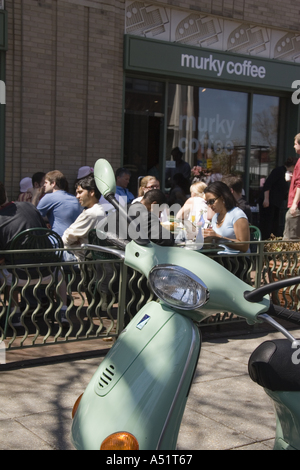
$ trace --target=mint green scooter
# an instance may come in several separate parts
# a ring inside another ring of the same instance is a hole
[[[112,237],[112,247],[92,246],[92,249],[111,253],[124,260],[127,265],[147,276],[152,289],[160,301],[148,303],[133,319],[120,336],[99,367],[83,395],[77,401],[73,410],[72,441],[77,450],[175,450],[181,423],[201,348],[201,339],[197,323],[219,312],[228,311],[246,319],[249,324],[266,321],[275,326],[288,339],[263,343],[253,354],[249,363],[249,372],[252,379],[265,388],[267,393],[274,401],[277,417],[276,449],[300,448],[300,358],[300,343],[271,317],[275,315],[300,325],[300,314],[270,305],[269,293],[273,290],[300,282],[300,278],[279,282],[254,290],[208,257],[200,253],[176,247],[161,247],[146,240],[138,240],[129,242]],[[127,214],[118,204],[115,198],[115,177],[110,164],[104,160],[98,160],[95,166],[95,176],[98,188],[107,200],[127,219]]]

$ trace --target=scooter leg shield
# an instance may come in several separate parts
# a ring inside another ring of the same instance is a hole
[[[276,436],[274,450],[300,450],[300,392],[276,392],[264,389],[268,396],[273,400],[276,416]]]
[[[274,339],[262,343],[253,353],[249,361],[249,373],[252,380],[264,388],[265,391],[273,401],[277,420],[276,431],[275,450],[291,450],[295,449],[300,450],[300,382],[298,352],[294,350],[290,341],[286,339]]]
[[[99,450],[103,441],[112,434],[118,432],[127,432],[134,435],[138,441],[140,450],[175,450],[181,422],[200,351],[201,343],[199,332],[191,320],[156,302],[150,302],[134,318],[121,335],[101,364],[87,388],[82,398],[73,422],[72,431],[72,442],[77,449]]]

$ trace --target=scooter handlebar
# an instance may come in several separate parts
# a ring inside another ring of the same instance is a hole
[[[296,277],[295,277],[274,282],[258,288],[250,292],[251,291],[246,291],[244,294],[245,299],[249,302],[254,303],[261,302],[265,296],[277,290],[281,289],[295,285],[300,284],[300,276]]]
[[[258,288],[252,291],[245,291],[244,296],[247,301],[252,303],[261,302],[265,296],[270,294],[275,291],[281,289],[291,286],[296,285],[300,283],[300,276],[286,279],[272,283],[266,285]],[[277,305],[271,304],[268,313],[272,317],[278,318],[295,324],[299,326],[300,324],[300,312],[290,310]]]
[[[271,304],[269,309],[268,314],[269,315],[276,318],[290,322],[300,326],[300,312],[294,311],[289,310],[280,306],[275,305]]]

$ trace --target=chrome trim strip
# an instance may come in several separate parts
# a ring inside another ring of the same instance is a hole
[[[296,349],[300,344],[300,342],[294,338],[291,333],[290,333],[281,325],[271,317],[267,314],[261,314],[257,317],[262,319],[266,322],[270,324],[274,327],[286,337],[292,344]]]
[[[124,251],[108,247],[101,246],[95,245],[86,244],[82,244],[81,247],[81,248],[86,249],[93,251],[97,251],[111,254],[117,256],[119,259],[124,260],[125,260],[125,253]]]

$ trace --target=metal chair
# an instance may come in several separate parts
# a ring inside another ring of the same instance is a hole
[[[10,313],[12,302],[12,291],[17,287],[31,286],[39,283],[40,285],[49,284],[54,280],[57,285],[59,278],[59,268],[51,265],[60,265],[63,261],[63,251],[64,245],[60,236],[55,232],[46,228],[32,228],[19,233],[11,242],[9,249],[12,253],[9,254],[7,264],[17,267],[6,272],[6,285],[10,287],[9,300],[6,314],[4,332],[4,339],[6,338]],[[28,250],[38,250],[33,252],[28,252]],[[31,264],[34,267],[26,267]],[[45,264],[50,264],[50,266],[45,266]]]
[[[250,226],[250,241],[253,242],[260,242],[262,239],[262,237],[260,229],[258,227],[251,225]],[[252,243],[250,247],[251,253],[257,253],[258,251],[258,247],[256,244]]]
[[[253,241],[261,241],[262,239],[262,237],[260,229],[258,227],[251,225],[250,226],[250,240]]]
[[[98,238],[96,229],[92,229],[89,233],[88,236],[88,240],[89,244],[99,246],[112,246],[110,243],[105,240],[101,240]],[[115,259],[118,260],[117,256],[102,252],[96,251],[91,251],[92,256],[94,260],[111,260]]]

